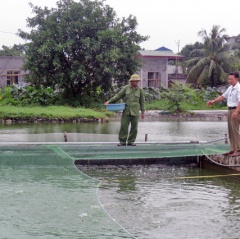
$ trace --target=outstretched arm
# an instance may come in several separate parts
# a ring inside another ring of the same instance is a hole
[[[119,93],[118,93],[108,101],[103,104],[106,105],[110,103],[113,103],[117,101],[125,96],[126,87],[123,87]]]
[[[225,99],[224,98],[222,95],[213,100],[211,100],[207,102],[207,106],[210,106],[217,102],[219,102]]]

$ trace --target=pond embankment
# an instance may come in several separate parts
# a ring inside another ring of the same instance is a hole
[[[167,111],[159,110],[146,110],[144,121],[227,121],[227,110],[195,110],[182,113],[172,113]],[[79,116],[74,116],[64,117],[49,117],[45,116],[45,117],[35,115],[31,117],[30,116],[26,117],[22,116],[23,117],[15,117],[7,116],[3,119],[1,119],[1,124],[27,123],[31,122],[34,123],[49,122],[56,123],[73,122],[71,123],[88,122],[107,122],[113,120],[120,120],[122,112],[117,112],[110,116],[106,116],[104,113],[100,116],[90,116],[84,115],[83,117]]]
[[[188,112],[182,113],[171,113],[167,111],[157,110],[147,110],[145,113],[145,120],[166,121],[227,121],[227,110],[193,110]],[[118,119],[121,115],[121,112],[117,112],[113,117],[110,118],[114,119]]]

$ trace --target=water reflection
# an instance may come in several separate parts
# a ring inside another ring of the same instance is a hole
[[[81,169],[90,176],[104,180],[99,194],[101,202],[113,218],[114,218],[124,227],[139,239],[153,239],[166,238],[177,239],[194,238],[203,239],[208,238],[212,239],[221,238],[240,238],[240,189],[239,178],[208,178],[202,179],[197,177],[203,175],[216,175],[216,172],[205,170],[200,170],[194,167],[183,167],[160,165],[153,165],[149,166],[115,167],[110,168],[88,167],[82,167]],[[196,176],[195,179],[188,179],[176,180],[180,176]]]
[[[63,133],[67,131],[68,137],[68,141],[73,142],[100,142],[102,141],[107,142],[118,141],[118,133],[120,125],[120,121],[112,121],[107,123],[100,123],[96,122],[86,123],[33,123],[6,125],[0,125],[0,130],[1,136],[0,141],[64,141]],[[137,141],[145,141],[145,137],[147,133],[147,140],[151,142],[156,142],[190,140],[209,141],[224,138],[224,136],[227,132],[227,122],[203,122],[197,121],[191,122],[187,121],[175,122],[162,122],[154,121],[150,122],[144,121],[139,122],[139,127]]]

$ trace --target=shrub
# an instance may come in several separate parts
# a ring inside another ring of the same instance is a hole
[[[51,105],[55,105],[59,103],[59,94],[55,92],[54,91],[54,90],[48,87],[47,88],[42,86],[38,89],[32,86],[27,86],[24,88],[19,88],[14,86],[12,87],[5,87],[1,92],[2,100],[2,104],[17,105],[23,105],[21,106],[30,105],[39,105],[44,106]]]

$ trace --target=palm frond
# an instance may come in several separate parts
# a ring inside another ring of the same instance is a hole
[[[205,67],[207,65],[209,65],[210,59],[207,57],[200,59],[195,66],[193,66],[187,76],[187,83],[195,83],[202,71]]]
[[[202,37],[202,38],[204,41],[209,38],[209,37],[206,30],[204,29],[202,29],[202,30],[198,32],[198,36]]]
[[[235,59],[232,55],[231,57],[228,51],[227,53],[226,41],[228,36],[225,33],[226,29],[218,25],[214,25],[208,35],[206,30],[203,29],[197,33],[202,38],[205,49],[192,51],[192,53],[199,54],[199,56],[190,61],[187,62],[187,65],[191,65],[192,67],[189,72],[187,78],[187,83],[195,83],[206,85],[210,84],[212,86],[216,85],[222,82],[226,82],[226,71],[233,68],[232,66],[234,65]],[[206,53],[202,56],[201,53]]]
[[[214,60],[211,60],[210,63],[208,73],[208,77],[209,79],[212,75],[213,71],[216,67],[216,64]]]
[[[194,58],[193,58],[189,60],[185,61],[185,64],[188,66],[193,66],[197,64],[197,62],[202,58],[200,57],[196,57]]]
[[[208,77],[207,78],[208,75],[209,67],[206,65],[197,79],[197,84],[201,85],[204,84],[204,83]]]
[[[219,82],[224,83],[227,81],[228,80],[226,80],[228,75],[224,70],[219,64],[216,64],[216,70],[218,74],[219,78]]]
[[[191,51],[189,55],[190,56],[194,54],[198,55],[199,57],[204,56],[208,55],[207,54],[205,49],[195,49]]]

